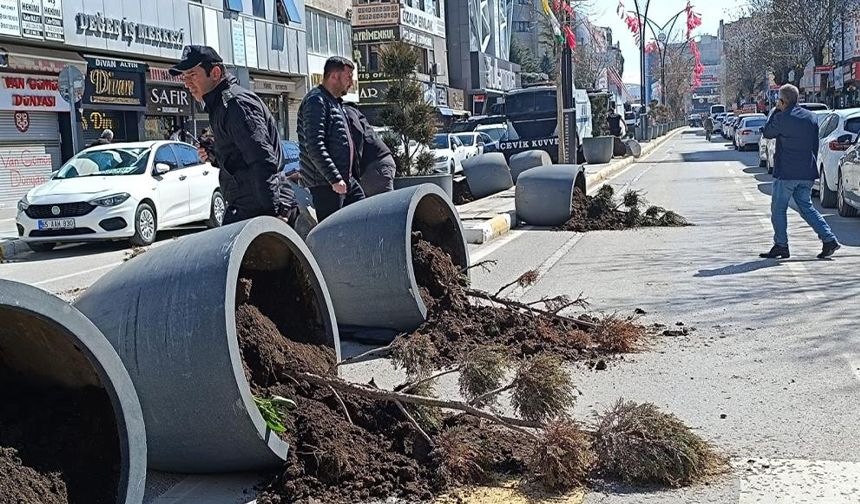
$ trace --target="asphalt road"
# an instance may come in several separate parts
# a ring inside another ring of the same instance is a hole
[[[712,484],[682,490],[612,487],[587,494],[585,503],[791,503],[844,504],[860,502],[860,406],[860,335],[854,328],[860,281],[860,220],[840,218],[832,210],[824,213],[844,246],[831,261],[816,260],[821,245],[795,212],[789,214],[792,259],[786,261],[760,260],[757,254],[770,248],[769,195],[771,180],[752,152],[738,153],[722,142],[707,143],[699,132],[690,129],[609,182],[615,187],[640,189],[650,203],[675,210],[696,224],[692,227],[578,234],[523,228],[480,247],[471,247],[472,260],[493,259],[498,262],[491,272],[473,271],[473,284],[492,291],[532,268],[542,273],[536,285],[513,293],[525,301],[548,295],[585,295],[596,312],[629,314],[637,307],[647,312],[642,321],[696,328],[688,336],[656,338],[646,351],[610,362],[607,371],[573,368],[580,395],[573,411],[576,417],[586,421],[619,398],[652,402],[684,420],[731,458],[735,471]],[[27,254],[0,267],[0,277],[32,283],[70,299],[104,273],[122,263],[128,252],[122,245],[72,246],[50,254]],[[374,375],[383,388],[400,380],[385,363],[363,363],[346,370],[355,380]],[[440,383],[443,395],[456,393],[454,376]],[[160,243],[184,237],[184,232],[160,236]],[[346,344],[345,353],[359,350]]]

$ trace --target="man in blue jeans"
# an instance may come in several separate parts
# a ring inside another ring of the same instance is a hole
[[[787,210],[791,199],[794,199],[800,214],[816,233],[823,243],[822,252],[816,257],[823,259],[830,257],[841,247],[830,227],[821,215],[812,205],[811,193],[814,180],[818,178],[817,163],[817,156],[819,144],[819,130],[817,120],[813,113],[797,106],[799,91],[795,86],[788,84],[780,88],[777,108],[763,128],[763,138],[776,139],[772,191],[771,218],[774,231],[774,244],[770,251],[759,256],[763,258],[790,258],[787,231]]]

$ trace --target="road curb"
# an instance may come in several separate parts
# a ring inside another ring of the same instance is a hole
[[[0,243],[0,261],[12,259],[19,255],[20,255],[29,250],[29,249],[23,241],[19,239],[9,241]]]
[[[517,226],[518,221],[515,209],[498,214],[473,227],[467,227],[464,222],[464,236],[468,244],[481,245],[506,234]],[[639,158],[629,157],[610,164],[598,172],[587,177],[586,184],[587,190],[591,191],[608,179],[616,175],[633,164],[639,161],[670,139],[686,128],[680,127],[656,140],[652,141],[645,145]]]

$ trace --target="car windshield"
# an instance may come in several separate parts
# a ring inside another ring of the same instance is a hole
[[[450,140],[448,134],[439,134],[434,136],[433,143],[432,145],[434,149],[450,149]]]
[[[762,119],[757,118],[755,119],[746,119],[743,125],[744,127],[751,128],[757,128],[761,127],[765,124],[766,120],[767,119],[761,118]]]
[[[467,135],[457,135],[457,137],[463,144],[467,146],[471,146],[474,145],[475,141],[475,136],[471,134]]]
[[[480,129],[481,132],[486,134],[491,137],[493,141],[498,141],[502,139],[507,133],[507,128],[494,128],[492,129]]]
[[[70,159],[58,172],[54,179],[65,179],[89,176],[139,175],[146,172],[147,162],[151,148],[139,147],[128,147],[126,148],[114,148],[86,151]]]

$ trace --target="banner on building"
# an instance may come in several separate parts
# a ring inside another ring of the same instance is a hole
[[[400,20],[400,5],[396,3],[384,3],[382,4],[370,4],[354,5],[352,8],[352,27],[396,25]]]
[[[87,57],[88,66],[85,84],[85,89],[83,101],[83,105],[112,105],[142,107],[146,107],[145,84],[147,65],[140,63],[105,58]]]

